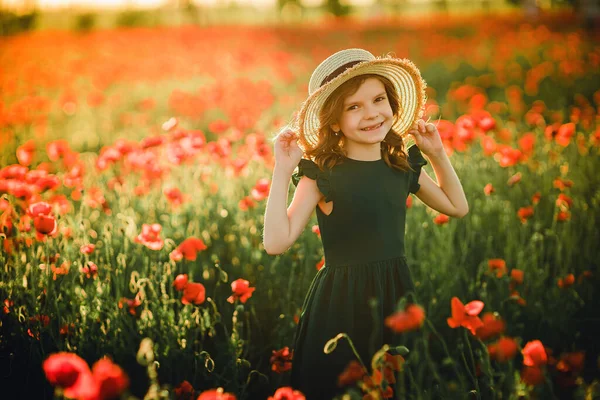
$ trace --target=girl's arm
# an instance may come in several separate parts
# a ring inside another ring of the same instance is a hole
[[[280,254],[286,251],[298,238],[306,226],[317,204],[323,196],[318,189],[316,181],[304,176],[299,180],[291,205],[286,209],[290,179],[292,174],[284,169],[276,166],[273,173],[272,181],[264,218],[263,246],[266,252],[271,255]]]
[[[460,181],[444,150],[428,156],[435,173],[439,185],[432,180],[423,168],[419,178],[420,189],[415,194],[424,203],[433,209],[439,212],[452,217],[461,218],[465,216],[469,210],[468,204]]]

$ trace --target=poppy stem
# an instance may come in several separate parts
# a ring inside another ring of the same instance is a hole
[[[476,367],[472,349],[468,335],[466,329],[463,330],[466,343],[469,350],[469,353],[473,369],[473,373],[470,371],[466,361],[464,358],[464,353],[463,355],[463,359],[467,368],[467,370],[472,379],[475,385],[476,391],[477,399],[481,399],[481,395],[478,383],[478,380],[476,376]]]
[[[444,349],[447,359],[452,360],[452,366],[456,375],[457,379],[459,380],[463,388],[465,387],[465,384],[463,379],[463,375],[459,372],[455,362],[454,361],[450,355],[449,351],[447,347],[446,343],[442,337],[439,333],[435,328],[432,322],[427,318],[426,317],[425,321],[434,334],[437,336]]]

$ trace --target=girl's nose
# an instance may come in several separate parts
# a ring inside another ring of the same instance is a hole
[[[379,113],[375,107],[367,107],[365,110],[365,118],[367,119],[371,119],[376,118],[379,114]]]

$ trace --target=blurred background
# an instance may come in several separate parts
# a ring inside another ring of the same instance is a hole
[[[71,28],[86,29],[94,27],[106,28],[125,25],[176,25],[190,23],[204,25],[224,23],[262,24],[266,23],[315,21],[325,17],[351,16],[362,19],[367,18],[421,16],[433,13],[443,13],[451,15],[464,15],[478,13],[499,13],[522,12],[529,18],[536,19],[542,13],[569,11],[576,13],[590,28],[600,15],[600,0],[102,0],[0,0],[0,15],[1,29],[4,34],[26,29]]]

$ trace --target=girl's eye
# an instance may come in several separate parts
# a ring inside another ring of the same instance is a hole
[[[352,111],[350,110],[356,109],[354,108],[358,106],[355,105],[353,105],[349,107],[348,106],[347,111]]]
[[[385,100],[385,97],[381,96],[377,98],[376,101],[381,101]]]

